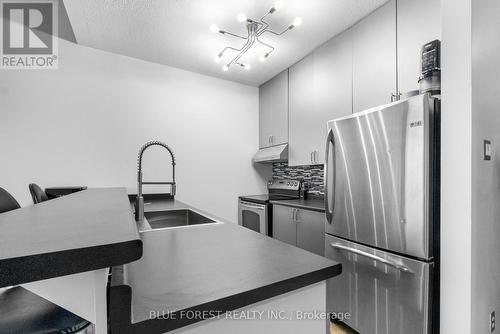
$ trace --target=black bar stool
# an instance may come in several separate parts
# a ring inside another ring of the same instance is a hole
[[[13,210],[20,208],[20,206],[18,202],[4,189],[0,187],[0,213],[1,213]]]
[[[18,286],[9,288],[0,289],[0,334],[77,334],[89,334],[94,333],[93,325],[88,321],[45,299],[37,295],[22,287]],[[0,214],[20,208],[18,202],[4,189],[0,187]]]
[[[49,200],[49,199],[46,193],[41,187],[34,183],[30,183],[29,186],[30,193],[32,197],[34,204],[41,203],[41,202]]]

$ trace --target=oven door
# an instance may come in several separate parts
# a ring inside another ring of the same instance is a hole
[[[430,334],[431,322],[431,281],[433,269],[433,263],[419,261],[385,252],[341,239],[327,234],[325,246],[325,256],[342,264],[342,274],[327,281],[327,311],[360,333],[392,334],[396,333],[413,334]],[[344,313],[350,313],[350,318],[344,317]]]
[[[239,203],[239,224],[250,229],[263,234],[268,235],[268,214],[267,205],[263,204],[259,204],[240,200]]]

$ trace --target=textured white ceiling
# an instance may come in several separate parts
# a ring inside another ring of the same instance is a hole
[[[274,4],[274,0],[97,0],[66,0],[64,1],[78,44],[129,56],[252,85],[260,85],[307,54],[330,38],[344,30],[386,2],[388,0],[283,0],[283,7],[267,18],[272,28],[279,30],[288,26],[298,15],[304,20],[301,26],[288,32],[280,37],[269,34],[262,35],[261,39],[275,46],[277,50],[264,62],[260,62],[259,57],[264,51],[256,44],[241,61],[252,65],[250,70],[234,67],[227,72],[222,72],[222,63],[216,63],[214,59],[218,52],[225,46],[241,47],[245,41],[229,36],[210,32],[209,25],[216,24],[219,28],[247,36],[245,25],[237,20],[237,13],[244,13],[250,18],[258,19]]]

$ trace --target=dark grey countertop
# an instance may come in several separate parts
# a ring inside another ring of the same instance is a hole
[[[162,333],[188,325],[201,320],[177,317],[177,319],[150,319],[150,311],[157,311],[161,314],[191,310],[218,310],[223,312],[236,309],[322,281],[340,274],[341,265],[328,259],[289,245],[242,227],[233,223],[222,222],[218,224],[147,230],[140,233],[143,241],[144,253],[140,260],[123,266],[113,268],[112,286],[110,290],[110,320],[112,332],[127,333]],[[190,208],[202,213],[189,205],[176,201],[146,201],[145,211],[154,211]]]
[[[119,265],[137,260],[142,256],[142,243],[134,220],[131,213],[125,188],[103,188],[101,189],[90,189],[48,201],[0,214],[0,287],[8,286]]]
[[[270,203],[274,205],[280,205],[310,210],[321,212],[325,212],[325,207],[324,200],[319,198],[299,198],[301,199],[279,200],[271,200]]]

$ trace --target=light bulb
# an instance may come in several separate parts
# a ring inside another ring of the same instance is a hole
[[[210,31],[215,33],[219,31],[219,27],[218,29],[217,25],[213,24],[211,25],[210,26]]]
[[[302,23],[302,18],[300,17],[296,17],[293,22],[292,25],[296,27],[300,26]]]
[[[274,7],[277,10],[281,9],[283,6],[283,0],[277,0],[274,4],[273,8]]]
[[[221,59],[219,56],[215,56],[214,59],[215,62],[218,63],[222,60]]]
[[[241,13],[239,14],[238,14],[237,18],[239,22],[243,22],[247,21],[247,18],[245,14]]]
[[[222,67],[223,71],[227,72],[229,70],[229,66],[227,64]]]
[[[259,60],[262,62],[264,62],[266,59],[266,57],[264,56],[260,56]]]
[[[245,64],[243,65],[244,69],[249,70],[251,67],[251,65],[247,63],[248,64]]]

